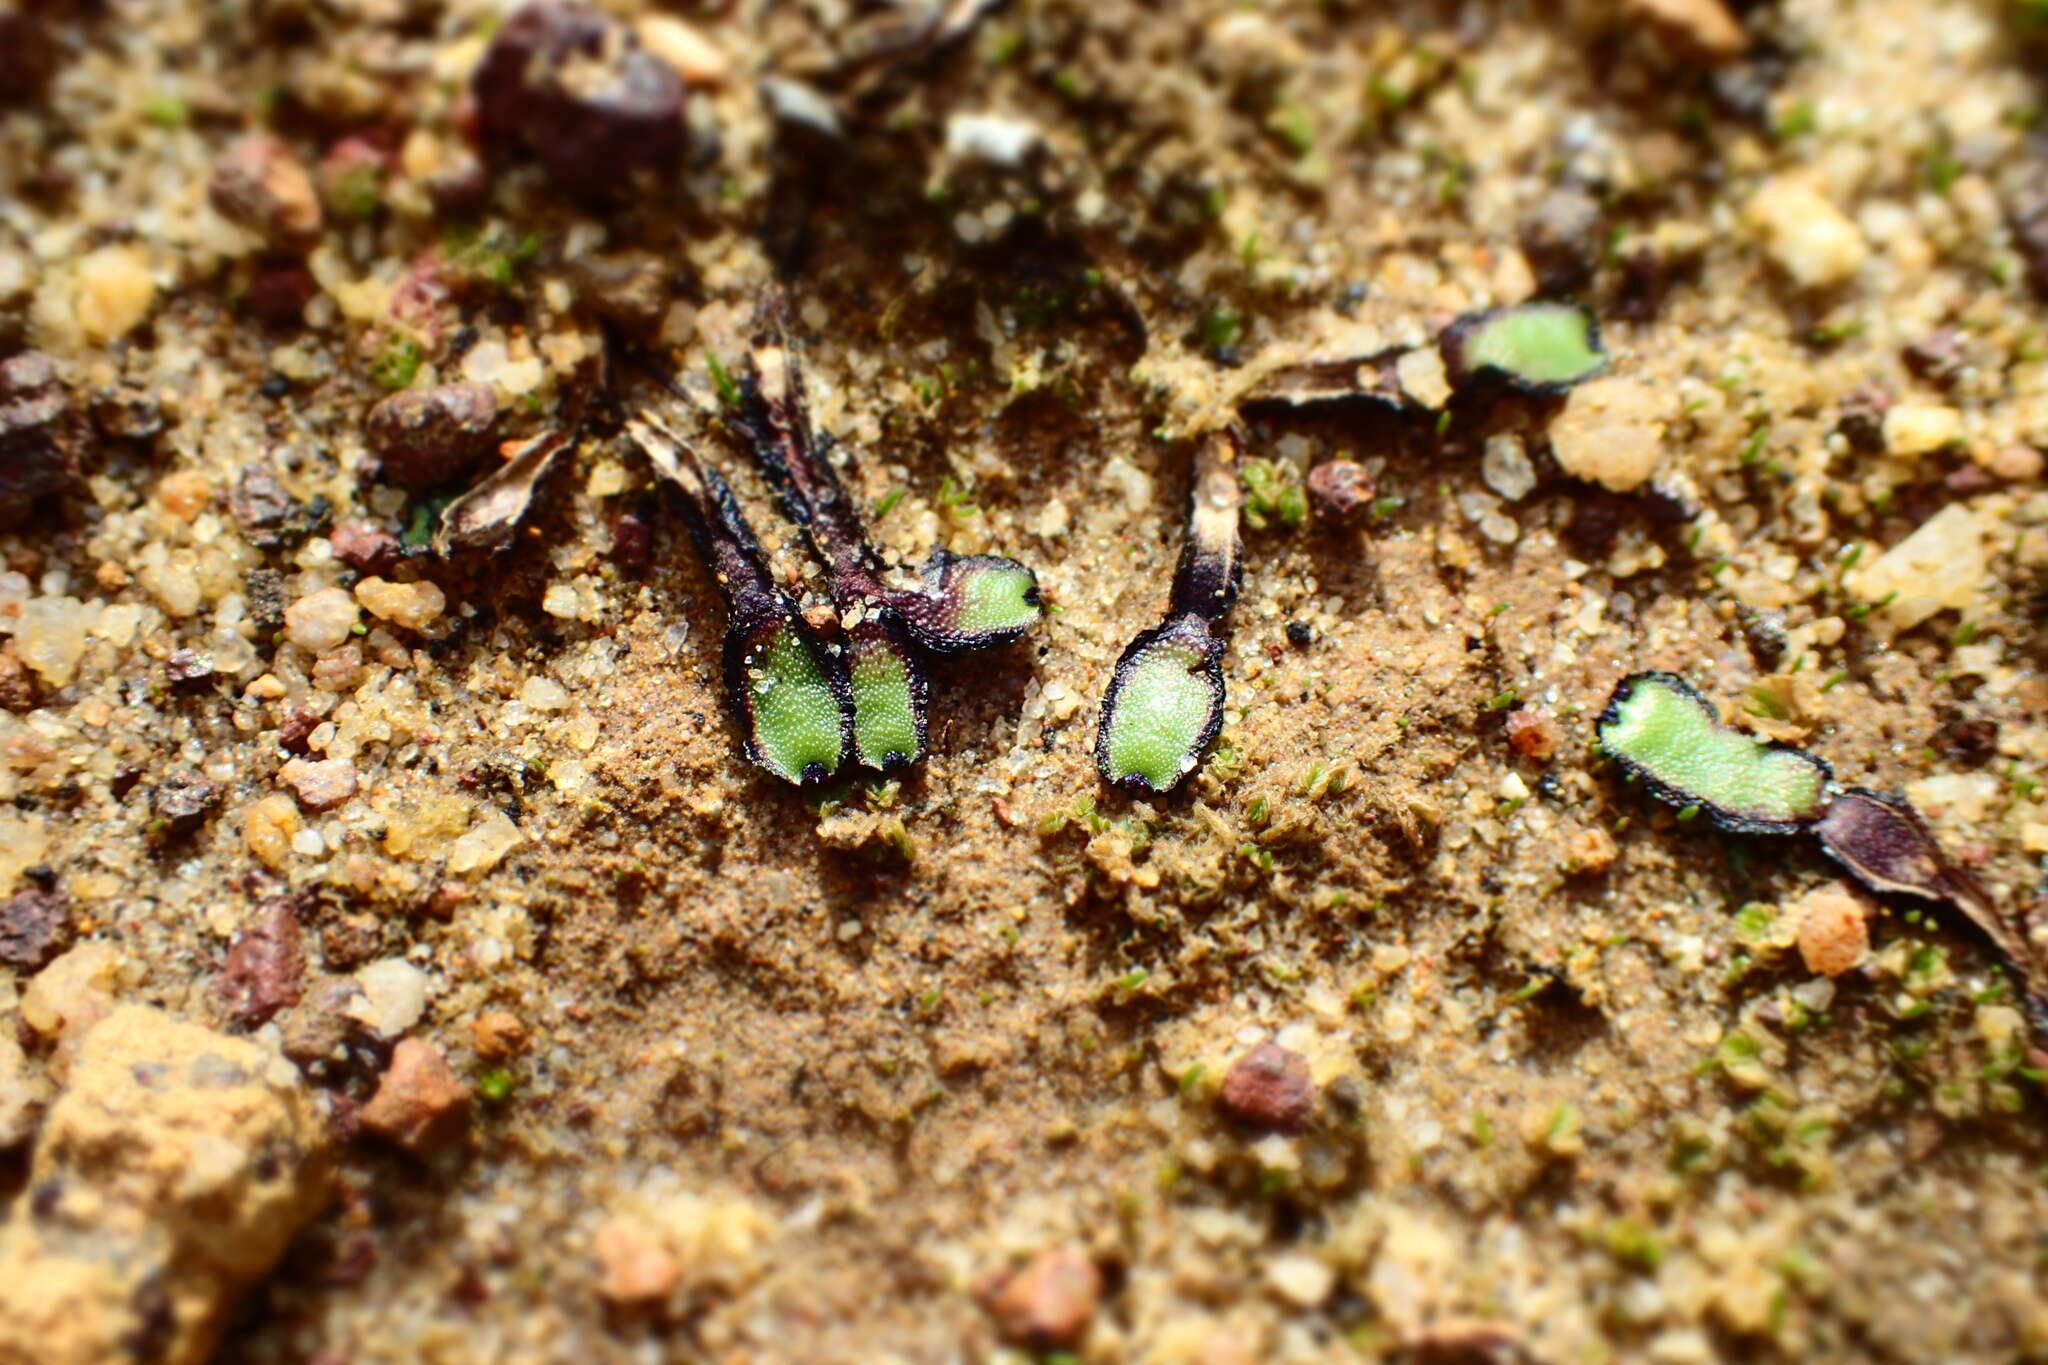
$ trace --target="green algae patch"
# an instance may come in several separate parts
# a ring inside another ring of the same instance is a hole
[[[1602,748],[1660,799],[1678,807],[1698,807],[1721,829],[1747,833],[1792,833],[1818,820],[1828,804],[1831,770],[1823,760],[1802,751],[1755,739],[1722,723],[1711,704],[1680,677],[1666,673],[1644,671],[1621,680],[1596,726]]]
[[[1105,720],[1098,735],[1097,758],[1101,774],[1114,785],[1143,793],[1166,792],[1192,770],[1221,727],[1224,689],[1220,666],[1223,643],[1210,635],[1201,620],[1185,616],[1136,638],[1120,658],[1104,707]]]
[[[1442,350],[1455,384],[1494,375],[1515,387],[1537,394],[1556,394],[1598,374],[1607,363],[1592,316],[1581,307],[1563,303],[1531,303],[1468,315],[1455,321],[1442,337]]]

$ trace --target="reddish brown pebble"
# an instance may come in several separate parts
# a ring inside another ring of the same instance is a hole
[[[400,561],[402,550],[401,543],[392,532],[358,519],[351,519],[338,524],[330,534],[330,544],[336,559],[363,576],[389,577]]]
[[[308,269],[298,261],[273,261],[259,264],[251,275],[248,287],[242,299],[242,309],[257,321],[273,327],[288,328],[302,324],[305,306],[320,292],[319,284]]]
[[[280,725],[278,740],[279,747],[289,753],[300,754],[308,752],[310,735],[321,724],[321,717],[311,710],[301,707],[293,710]]]
[[[440,882],[421,898],[418,904],[419,912],[429,918],[444,923],[452,921],[458,908],[469,899],[470,892],[466,886],[456,882]]]
[[[1077,1344],[1097,1306],[1101,1290],[1101,1275],[1089,1258],[1069,1249],[1050,1249],[1039,1253],[1024,1267],[1001,1282],[984,1302],[1001,1335],[1013,1344],[1039,1351],[1063,1349]]]
[[[364,1033],[365,1027],[351,1013],[365,997],[361,986],[350,977],[332,976],[318,979],[302,1001],[282,1019],[280,1047],[285,1056],[304,1068],[331,1059],[345,1044]]]
[[[439,1050],[430,1042],[417,1038],[405,1038],[394,1047],[390,1065],[371,1100],[361,1110],[358,1121],[363,1129],[415,1154],[423,1154],[460,1136],[468,1121],[470,1089],[455,1077]]]
[[[0,362],[0,530],[25,523],[39,498],[73,489],[79,482],[78,453],[83,424],[47,355],[30,350]]]
[[[284,1008],[297,1004],[301,997],[301,979],[305,965],[299,924],[288,903],[275,904],[257,925],[237,936],[227,954],[221,971],[214,979],[213,990],[228,1018],[246,1028],[263,1024]]]
[[[1811,890],[1797,905],[1797,947],[1807,970],[1832,978],[1852,970],[1862,962],[1868,950],[1869,939],[1864,905],[1859,897],[1844,883],[1836,882]]]
[[[70,918],[68,897],[56,892],[32,889],[18,892],[0,902],[0,964],[26,972],[38,971],[71,947],[76,935]]]
[[[1307,1062],[1301,1055],[1267,1040],[1239,1058],[1225,1075],[1218,1102],[1229,1115],[1251,1126],[1272,1130],[1289,1131],[1300,1128],[1310,1117],[1314,1108],[1315,1090]]]
[[[1510,713],[1506,720],[1505,729],[1510,746],[1521,756],[1539,761],[1549,761],[1557,752],[1560,736],[1556,722],[1547,712],[1529,708],[1523,708]]]
[[[17,714],[34,708],[37,698],[37,688],[35,678],[20,660],[13,638],[0,642],[0,708]]]
[[[1311,470],[1306,481],[1306,490],[1318,520],[1335,525],[1345,525],[1355,520],[1371,506],[1375,490],[1371,478],[1359,464],[1345,459],[1323,462]]]
[[[466,382],[395,393],[371,408],[365,419],[366,439],[380,459],[382,479],[414,491],[442,485],[473,468],[493,447],[493,433],[497,419],[495,394],[488,385]]]
[[[209,200],[224,217],[258,234],[276,248],[295,252],[307,250],[318,240],[323,226],[322,212],[311,178],[289,146],[275,136],[261,133],[246,136],[233,143],[215,163],[208,185]]]
[[[591,6],[557,0],[537,0],[514,13],[498,31],[471,79],[479,130],[488,141],[523,140],[557,183],[578,193],[598,194],[618,190],[637,169],[675,164],[685,144],[684,86],[675,69],[642,47],[634,33]]]

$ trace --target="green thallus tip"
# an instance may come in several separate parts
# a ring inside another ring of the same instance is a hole
[[[1642,780],[1654,796],[1677,807],[1697,806],[1720,828],[1743,833],[1793,833],[1810,824],[1826,809],[1832,772],[1826,763],[1811,754],[1748,736],[1723,724],[1711,704],[1682,679],[1668,673],[1644,672],[1622,679],[1596,725],[1601,748]]]
[[[837,772],[843,758],[844,740],[840,699],[808,640],[786,621],[778,627],[765,648],[747,657],[744,668],[745,702],[751,721],[751,744],[758,762],[779,776],[793,782],[815,781]]]
[[[1457,379],[1496,372],[1518,387],[1537,392],[1559,392],[1600,372],[1606,362],[1592,317],[1579,306],[1560,303],[1533,303],[1467,315],[1454,323],[1444,336],[1444,351]]]
[[[1096,757],[1102,776],[1112,784],[1149,792],[1164,792],[1176,786],[1193,768],[1220,728],[1223,687],[1217,663],[1222,647],[1197,620],[1184,618],[1136,638],[1119,661],[1104,706]]]
[[[1043,613],[1038,599],[1035,575],[1024,567],[1005,562],[1000,564],[977,564],[965,570],[960,582],[955,624],[963,632],[979,634],[1019,630],[1037,621]]]
[[[915,683],[905,661],[886,636],[858,634],[851,641],[849,670],[854,710],[855,754],[863,765],[883,772],[919,760],[923,746],[918,717],[920,708]]]

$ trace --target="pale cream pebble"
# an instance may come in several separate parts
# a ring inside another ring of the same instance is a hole
[[[190,469],[168,473],[159,481],[156,492],[157,501],[166,513],[178,521],[190,523],[206,506],[211,496],[211,482],[205,471]]]
[[[592,1235],[592,1249],[601,1270],[598,1293],[617,1305],[646,1303],[666,1298],[680,1281],[680,1268],[674,1255],[664,1246],[660,1231],[632,1215],[615,1215],[606,1219]]]
[[[535,675],[527,679],[522,686],[520,699],[527,707],[540,711],[557,711],[567,708],[570,699],[568,692],[561,684],[543,676]]]
[[[73,315],[79,328],[91,341],[103,343],[125,336],[144,320],[154,303],[155,290],[146,255],[136,246],[108,245],[88,253],[74,265]]]
[[[15,625],[16,652],[22,664],[36,672],[50,687],[63,687],[72,682],[85,651],[88,631],[93,617],[97,615],[97,604],[87,604],[68,596],[32,598],[21,607]]]
[[[1742,26],[1721,0],[1624,0],[1624,10],[1663,29],[1700,55],[1716,61],[1738,57],[1748,49],[1749,38]]]
[[[1441,354],[1434,346],[1426,346],[1404,352],[1396,362],[1397,377],[1403,392],[1428,409],[1440,408],[1450,399],[1451,391]]]
[[[1962,436],[1962,413],[1955,408],[1936,404],[1898,403],[1886,410],[1882,425],[1883,438],[1888,453],[1900,456],[1916,456],[1942,449],[1956,443]]]
[[[403,958],[393,957],[371,962],[357,970],[354,978],[363,993],[346,1007],[348,1014],[386,1039],[395,1038],[416,1025],[424,1015],[432,981],[422,969]]]
[[[1812,182],[1798,176],[1783,175],[1766,182],[1748,204],[1748,216],[1771,260],[1801,287],[1819,289],[1841,284],[1857,273],[1869,252],[1860,230]]]
[[[294,792],[300,805],[309,810],[324,811],[343,804],[355,795],[358,785],[356,769],[350,760],[339,758],[311,761],[295,757],[280,768],[277,778]]]
[[[293,855],[292,842],[300,827],[301,821],[292,799],[281,793],[273,793],[253,803],[243,814],[242,823],[243,838],[252,855],[274,871],[289,865]]]
[[[1833,979],[1859,966],[1868,954],[1869,940],[1865,907],[1860,898],[1845,884],[1837,880],[1808,892],[1794,907],[1797,925],[1797,947],[1807,970]]]
[[[373,576],[363,580],[355,587],[355,598],[372,616],[409,630],[421,630],[438,618],[446,607],[445,593],[433,582],[395,583]]]
[[[2020,825],[2020,840],[2023,851],[2031,853],[2048,853],[2048,823],[2037,821],[2027,821]]]
[[[727,54],[696,28],[674,16],[658,13],[642,15],[636,25],[638,35],[645,48],[673,68],[687,82],[694,85],[721,85],[730,73],[731,61]]]
[[[1660,460],[1665,427],[1663,402],[1657,391],[1645,383],[1620,376],[1593,380],[1574,389],[1550,430],[1554,456],[1566,473],[1622,493],[1635,490],[1648,480]]]
[[[482,820],[455,840],[449,852],[449,871],[459,874],[488,871],[525,838],[514,823],[501,812],[493,809]]]
[[[293,602],[285,611],[285,636],[292,644],[313,653],[335,649],[349,640],[359,619],[359,606],[346,590],[335,586],[316,591]]]
[[[1909,629],[1945,609],[1964,609],[1973,603],[1990,573],[1985,539],[2003,518],[1987,507],[1981,514],[1966,504],[1949,503],[1893,548],[1844,575],[1844,586],[1855,598],[1866,603],[1882,603],[1882,617],[1898,629]]]
[[[0,892],[10,891],[24,870],[44,863],[49,845],[48,829],[43,816],[35,814],[17,816],[0,814]]]
[[[2029,445],[2009,444],[1991,448],[1980,462],[1990,472],[1999,478],[2013,482],[2030,482],[2040,478],[2044,468],[2044,457],[2041,451]],[[1974,449],[1971,456],[1977,458]]]
[[[1304,1252],[1282,1253],[1269,1259],[1265,1266],[1265,1277],[1268,1284],[1282,1299],[1299,1309],[1311,1309],[1320,1305],[1329,1295],[1335,1286],[1335,1272],[1320,1258]]]
[[[244,689],[245,695],[260,700],[278,700],[288,695],[288,690],[283,682],[272,673],[264,673],[249,683]]]
[[[28,1058],[10,1031],[0,1031],[0,1152],[9,1151],[25,1143],[34,1133],[37,1119],[48,1098],[48,1082],[30,1066]]]
[[[28,982],[20,1001],[20,1020],[47,1043],[75,1042],[113,1010],[120,984],[121,956],[111,944],[95,941],[82,943],[53,960]]]

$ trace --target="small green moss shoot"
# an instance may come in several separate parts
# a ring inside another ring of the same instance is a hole
[[[1802,752],[1758,740],[1724,725],[1708,702],[1676,675],[1648,672],[1622,679],[1596,728],[1602,749],[1635,775],[1660,799],[1680,808],[1699,807],[1722,829],[1752,833],[1791,833],[1813,823],[1826,808],[1831,771],[1823,761]]]

